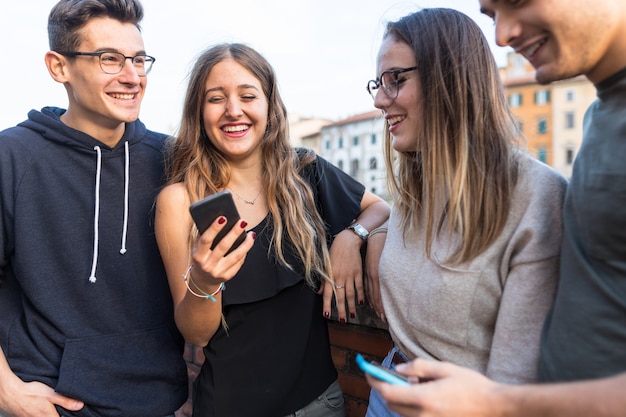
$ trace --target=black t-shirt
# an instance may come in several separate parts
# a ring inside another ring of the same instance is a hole
[[[253,229],[257,233],[255,244],[249,253],[243,266],[236,276],[228,282],[222,296],[224,318],[227,327],[221,326],[204,350],[206,358],[195,385],[194,402],[194,417],[226,417],[230,416],[279,417],[292,413],[308,404],[318,396],[338,377],[330,355],[327,323],[322,314],[322,297],[304,281],[301,264],[294,253],[285,253],[287,260],[295,268],[289,269],[279,263],[273,252],[269,251],[272,225],[269,217]],[[342,171],[320,157],[301,174],[310,182],[316,201],[316,205],[327,225],[328,236],[333,236],[345,228],[359,213],[364,187]]]

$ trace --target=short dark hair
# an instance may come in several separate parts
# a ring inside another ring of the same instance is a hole
[[[52,51],[72,51],[79,47],[82,41],[79,32],[91,19],[109,17],[124,23],[132,23],[140,30],[139,22],[143,19],[143,8],[139,0],[60,0],[51,10],[48,20],[48,30],[49,46]]]

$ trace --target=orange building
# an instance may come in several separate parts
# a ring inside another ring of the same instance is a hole
[[[533,156],[553,167],[567,178],[571,176],[573,163],[581,143],[583,118],[586,110],[596,97],[594,85],[583,76],[555,82],[548,85],[541,85],[536,82],[534,69],[524,57],[511,51],[507,56],[507,66],[499,69],[509,104],[519,122],[524,136],[521,143]]]
[[[553,137],[552,114],[551,86],[544,86],[537,83],[534,77],[534,69],[521,55],[510,52],[507,56],[507,66],[501,69],[501,74],[506,92],[509,105],[519,122],[524,136],[525,146],[531,154],[541,161],[549,165],[553,165]]]

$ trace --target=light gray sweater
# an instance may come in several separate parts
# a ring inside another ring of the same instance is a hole
[[[427,258],[424,246],[425,242],[423,228],[409,233],[404,242],[397,211],[393,206],[379,272],[382,298],[391,336],[398,347],[410,358],[421,357],[451,362],[472,368],[497,381],[515,383],[530,382],[536,379],[540,334],[545,317],[553,301],[558,279],[559,253],[562,232],[561,213],[566,180],[552,168],[524,155],[520,174],[514,193],[510,213],[502,233],[490,247],[473,260],[453,267],[444,264],[456,242],[436,240],[433,249],[433,261]]]

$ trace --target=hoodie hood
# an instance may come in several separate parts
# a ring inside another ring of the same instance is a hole
[[[128,142],[130,146],[141,141],[147,132],[145,125],[139,120],[126,124],[124,135],[115,147],[111,148],[100,141],[81,131],[72,128],[62,123],[60,119],[61,115],[65,113],[65,109],[54,107],[45,107],[40,111],[33,110],[29,112],[27,120],[17,125],[35,131],[47,140],[93,154],[96,146],[112,152],[124,152],[124,143]]]

